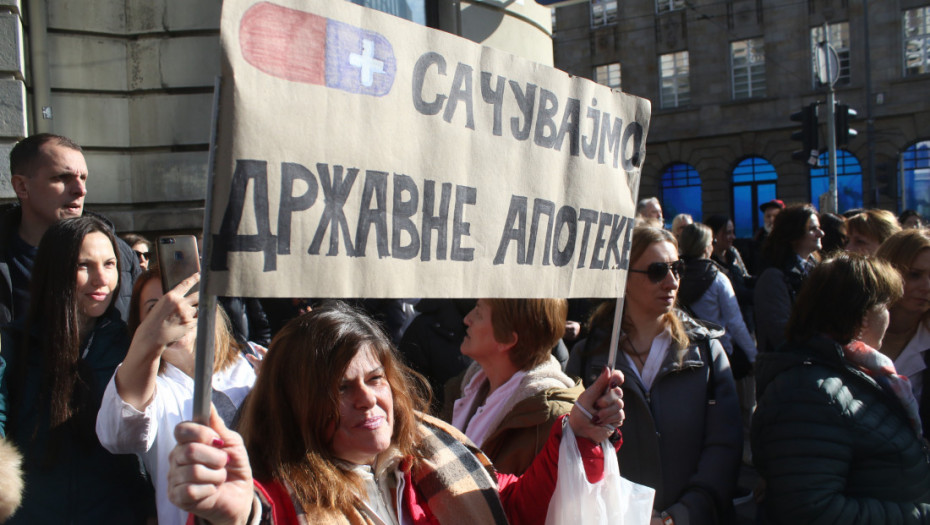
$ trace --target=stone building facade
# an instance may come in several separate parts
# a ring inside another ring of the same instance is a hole
[[[802,146],[790,137],[801,125],[788,117],[810,103],[826,100],[826,89],[816,83],[812,46],[827,33],[838,52],[841,77],[836,86],[836,99],[856,109],[859,116],[850,122],[859,135],[850,140],[837,166],[854,174],[857,164],[862,174],[845,178],[846,183],[859,181],[859,206],[876,206],[896,211],[906,206],[920,206],[924,215],[930,214],[930,187],[922,170],[901,170],[899,162],[906,151],[917,152],[926,166],[926,143],[930,136],[930,82],[928,25],[930,21],[930,3],[926,0],[802,0],[649,0],[623,1],[592,0],[557,9],[554,15],[554,58],[557,69],[619,86],[624,92],[650,99],[654,105],[640,194],[666,200],[667,220],[682,197],[698,201],[690,207],[697,215],[724,214],[738,218],[744,235],[760,225],[756,207],[775,195],[786,202],[818,202],[819,185],[812,190],[811,177],[827,173],[823,167],[812,169],[791,157]],[[825,105],[820,104],[820,145],[826,148]],[[756,165],[748,171],[763,182],[746,183],[746,165]],[[760,178],[758,165],[766,165],[767,174]],[[692,184],[690,192],[670,187]]]

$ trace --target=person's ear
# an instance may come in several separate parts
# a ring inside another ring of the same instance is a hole
[[[511,336],[509,341],[498,342],[499,348],[500,351],[505,353],[510,351],[517,343],[518,339],[518,334],[515,332],[511,332]]]
[[[866,333],[869,329],[869,318],[868,314],[865,314],[858,325],[856,333],[855,339],[861,339],[864,333]]]
[[[11,178],[11,184],[16,195],[19,200],[23,200],[28,197],[28,189],[26,183],[26,176],[18,174],[13,174]]]

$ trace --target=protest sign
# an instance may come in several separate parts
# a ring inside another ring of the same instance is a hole
[[[212,252],[208,293],[231,296],[324,297],[619,297],[625,278],[634,207],[644,157],[650,102],[527,60],[348,2],[293,0],[226,0],[223,6],[221,33],[224,57],[211,214]]]

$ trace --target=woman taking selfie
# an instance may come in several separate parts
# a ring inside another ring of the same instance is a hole
[[[678,256],[677,244],[670,231],[640,226],[634,230],[616,366],[624,375],[624,412],[628,416],[623,428],[624,444],[618,456],[622,476],[630,480],[656,489],[653,524],[661,525],[666,520],[676,523],[705,524],[727,523],[732,515],[732,500],[742,455],[742,436],[739,404],[729,363],[719,340],[722,331],[708,329],[674,307],[684,266]],[[600,343],[577,345],[566,369],[579,372],[588,383],[606,364],[609,342],[608,330]],[[611,319],[613,303],[606,303],[595,318]]]
[[[94,431],[94,423],[106,383],[126,354],[129,343],[126,327],[112,303],[119,286],[119,259],[114,236],[106,224],[95,218],[85,217],[62,220],[47,230],[39,245],[32,274],[30,310],[24,322],[18,322],[3,330],[2,358],[7,364],[0,383],[0,420],[3,432],[23,451],[26,492],[22,506],[8,523],[143,523],[152,510],[152,492],[134,455],[112,455],[101,446]]]
[[[215,416],[210,427],[187,422],[177,427],[178,445],[170,455],[169,490],[173,503],[212,523],[291,523],[298,515],[308,523],[481,523],[543,523],[555,482],[562,425],[555,425],[544,450],[523,477],[494,473],[484,455],[453,427],[420,412],[429,401],[419,396],[412,382],[426,385],[399,361],[385,334],[369,318],[341,304],[318,308],[292,321],[275,337],[244,411],[240,436],[226,429]],[[596,426],[576,407],[568,418],[591,479],[602,474],[603,456],[597,443],[610,436],[622,419],[619,387],[608,388],[611,382],[622,382],[621,374],[604,372],[594,387],[584,392],[577,402],[600,421]]]
[[[173,429],[180,422],[191,419],[194,393],[194,359],[197,328],[196,307],[199,295],[195,293],[185,297],[188,290],[197,286],[199,274],[185,280],[167,294],[163,293],[158,267],[143,273],[135,282],[129,315],[130,329],[133,334],[132,342],[125,359],[107,385],[97,418],[96,431],[102,445],[113,453],[140,455],[155,487],[156,506],[159,525],[185,524],[188,514],[169,503],[167,492],[167,475],[168,455],[175,444]],[[227,319],[221,308],[217,308],[214,347],[213,401],[224,420],[231,423],[236,411],[255,381],[255,373],[231,336]]]
[[[768,523],[834,523],[853,524],[930,523],[930,470],[916,403],[906,378],[897,374],[891,360],[874,349],[881,346],[888,323],[888,306],[901,298],[902,286],[900,275],[887,263],[874,258],[844,254],[819,265],[811,273],[800,292],[788,326],[789,342],[777,350],[760,354],[757,364],[758,404],[752,422],[753,461],[766,484],[762,512]]]

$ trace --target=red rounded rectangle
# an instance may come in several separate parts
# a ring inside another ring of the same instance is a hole
[[[271,75],[288,80],[325,86],[326,33],[327,19],[320,16],[271,4],[266,2],[261,2],[248,9],[241,19],[239,34],[241,51],[246,61],[255,67]]]

